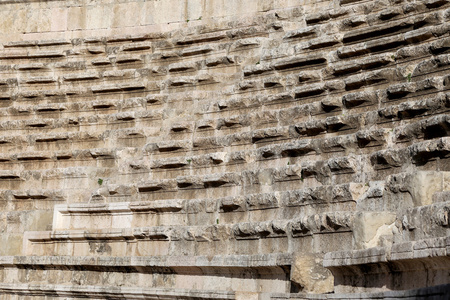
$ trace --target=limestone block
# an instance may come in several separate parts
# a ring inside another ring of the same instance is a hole
[[[155,23],[155,16],[154,12],[156,11],[155,8],[155,1],[144,1],[141,9],[140,20],[140,25],[150,25]]]
[[[432,204],[432,200],[433,194],[437,192],[444,191],[444,174],[446,175],[445,178],[448,177],[450,172],[416,172],[414,178],[411,183],[413,188],[412,193],[415,204],[417,206],[429,205]]]
[[[68,29],[71,30],[83,29],[86,28],[86,7],[79,7],[73,6],[75,7],[68,7],[67,10],[67,19]]]
[[[40,32],[46,32],[51,30],[51,22],[52,14],[51,16],[52,11],[51,9],[43,8],[42,8],[39,10],[39,14],[38,21],[39,19],[37,31]]]
[[[334,291],[334,279],[332,273],[327,269],[322,266],[323,257],[319,254],[297,254],[294,258],[294,262],[291,271],[290,280],[300,285],[302,292],[317,294],[330,293]]]
[[[365,249],[378,246],[382,246],[386,239],[390,239],[393,235],[393,227],[395,226],[396,214],[389,212],[358,212],[355,216],[355,221],[353,228],[353,236],[356,249]]]
[[[154,22],[158,24],[173,22],[187,22],[187,19],[184,13],[179,6],[179,1],[175,0],[171,0],[167,1],[153,1],[153,11],[151,12],[154,17]],[[121,16],[117,16],[118,18]],[[158,13],[163,12],[165,13]]]
[[[23,236],[22,234],[2,233],[0,239],[2,246],[1,248],[0,246],[0,255],[4,256],[8,256],[21,255],[23,247],[22,242]]]
[[[448,186],[445,180],[448,176],[448,172],[424,171],[418,171],[413,174],[400,174],[397,176],[391,176],[388,180],[387,190],[390,201],[396,201],[393,199],[401,197],[402,193],[408,193],[411,197],[412,204],[417,207],[420,206],[429,205],[433,203],[433,195],[438,192],[446,191]],[[418,149],[420,147],[414,147],[413,150]],[[406,202],[403,206],[405,206]]]
[[[51,31],[66,31],[68,28],[68,10],[64,8],[53,7],[52,9],[51,7],[51,23],[50,27]]]
[[[235,295],[235,299],[238,300],[259,300],[259,293],[253,292],[236,292]]]
[[[114,3],[112,6],[113,15],[114,15],[112,22],[112,28],[118,28],[130,26],[136,26],[140,24],[140,16],[141,2],[129,2],[127,3]]]
[[[188,1],[187,4],[185,15],[185,20],[195,21],[196,20],[200,21],[203,17],[203,12],[204,4],[203,6],[204,1],[200,0],[195,0],[191,1]]]

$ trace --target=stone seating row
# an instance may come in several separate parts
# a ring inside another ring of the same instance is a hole
[[[109,206],[111,217],[101,220],[89,220],[101,227],[105,227],[109,229],[98,229],[89,231],[68,229],[61,218],[55,222],[64,227],[64,231],[53,230],[52,232],[25,232],[26,248],[33,253],[40,253],[38,249],[45,248],[46,253],[54,253],[60,255],[79,255],[77,251],[86,251],[80,244],[88,241],[108,243],[110,247],[106,252],[115,251],[123,251],[123,247],[128,247],[130,242],[137,241],[139,248],[139,241],[154,243],[156,247],[154,255],[167,255],[176,249],[176,243],[182,243],[181,247],[187,247],[185,242],[217,242],[231,240],[224,254],[234,248],[231,244],[257,240],[263,243],[270,243],[270,238],[301,238],[334,232],[334,234],[352,232],[354,227],[365,226],[365,215],[379,215],[381,223],[385,222],[386,227],[393,227],[396,219],[395,214],[382,212],[353,212],[349,211],[307,215],[301,218],[287,219],[276,219],[272,221],[206,225],[199,226],[185,225],[158,225],[150,227],[142,227],[120,228],[121,223],[129,225],[129,216],[121,214],[128,212],[129,205]],[[339,251],[326,254],[324,263],[325,267],[348,268],[354,265],[372,263],[384,263],[388,260],[402,260],[422,257],[426,260],[431,256],[446,257],[445,246],[446,237],[445,230],[441,230],[445,237],[429,239],[423,241],[417,240],[394,244],[391,254],[387,258],[385,249],[378,247],[361,250],[353,250],[350,259],[347,251]],[[422,221],[433,226],[448,227],[448,218],[438,212],[439,219],[430,218],[422,214]],[[448,213],[448,201],[431,205],[420,209],[424,210],[428,208]],[[92,211],[87,212],[89,217],[97,215],[99,219],[106,211],[99,206],[91,205]],[[358,237],[358,233],[354,233],[354,243],[360,244],[366,242],[366,236]],[[72,217],[79,222],[83,222],[83,211],[78,210],[79,216],[72,212]],[[163,247],[160,241],[169,241],[173,244],[171,248],[167,248],[168,242]],[[390,229],[385,232],[387,239],[392,233]],[[428,250],[431,242],[437,245]],[[405,219],[412,212],[406,212]],[[104,250],[96,251],[101,255]],[[261,247],[262,255],[266,251]],[[435,210],[428,214],[435,215]],[[114,210],[118,211],[114,217]],[[88,218],[85,211],[84,218]],[[139,215],[133,217],[139,219]],[[118,252],[115,256],[121,256]],[[89,205],[84,208],[89,209]]]
[[[252,164],[249,170],[247,165],[243,171],[240,166],[235,172],[227,173],[222,173],[223,167],[215,168],[214,174],[206,175],[212,171],[208,168],[219,165],[225,161],[230,162],[225,153],[209,154],[204,157],[207,169],[203,172],[199,172],[199,176],[187,176],[183,174],[189,174],[194,157],[182,159],[170,159],[153,162],[152,166],[145,167],[145,161],[139,162],[128,162],[131,170],[119,173],[118,177],[124,177],[142,174],[143,172],[152,175],[155,180],[146,183],[140,190],[150,192],[170,192],[185,191],[196,189],[201,193],[201,189],[208,188],[235,186],[239,189],[249,181],[258,189],[265,171],[272,179],[270,183],[295,181],[299,184],[305,180],[308,184],[319,183],[326,184],[331,180],[337,180],[342,183],[359,174],[361,161],[366,161],[373,169],[373,177],[380,170],[393,169],[388,172],[395,172],[396,168],[406,168],[411,165],[422,166],[428,163],[447,157],[449,153],[447,136],[410,144],[407,144],[403,148],[383,150],[377,150],[368,154],[356,154],[349,156],[337,156],[333,155],[328,159],[313,160],[311,156],[301,160],[287,161],[287,165],[274,168],[265,168],[254,172],[253,167],[261,168],[260,164]],[[88,179],[87,172],[77,172],[77,168],[67,167],[52,169],[47,169],[44,164],[42,169],[33,170],[11,169],[10,163],[4,162],[6,169],[1,171],[0,177],[2,188],[9,188],[11,184],[20,186],[24,185],[26,180],[33,178],[42,184],[47,180],[56,176],[69,177],[73,176]],[[97,149],[83,153],[95,160],[106,161],[101,164],[96,163],[92,166],[98,169],[93,176],[101,178],[103,172],[110,172],[119,168],[114,159],[114,152],[106,149]],[[297,145],[287,144],[286,157],[297,157],[305,154],[308,147],[304,142]],[[19,158],[23,160],[37,160],[45,162],[49,157],[39,153],[23,153]],[[237,152],[229,158],[239,163],[246,163],[244,152]],[[264,149],[258,152],[264,157],[271,157],[267,153],[276,154]],[[62,159],[70,159],[70,153],[64,152]],[[195,167],[201,161],[198,157],[195,162]],[[161,173],[150,167],[161,168]],[[168,177],[172,179],[160,179]]]
[[[220,198],[178,199],[171,199],[147,201],[139,201],[139,194],[148,192],[146,183],[135,186],[125,185],[108,185],[98,190],[96,196],[91,203],[77,203],[66,205],[57,205],[55,211],[53,229],[57,230],[62,228],[79,229],[89,228],[89,224],[99,222],[95,228],[116,228],[125,225],[121,223],[115,223],[114,219],[127,218],[130,226],[183,225],[189,223],[193,225],[204,225],[205,220],[209,220],[209,223],[216,223],[215,217],[219,218],[220,224],[226,223],[233,224],[233,215],[237,218],[253,220],[263,222],[265,218],[256,211],[266,211],[276,219],[280,219],[283,215],[295,218],[301,218],[308,214],[308,206],[317,207],[317,212],[326,210],[334,206],[351,211],[358,200],[370,188],[366,184],[350,183],[334,186],[330,185],[318,186],[313,188],[307,187],[302,189],[235,196],[229,196]],[[128,196],[131,202],[107,202],[104,198],[113,197],[117,195]],[[198,217],[205,214],[210,217]],[[155,214],[160,216],[155,219]]]
[[[181,133],[200,132],[207,130],[225,130],[227,135],[235,131],[240,132],[249,126],[259,128],[247,135],[252,136],[252,143],[276,136],[281,137],[315,136],[324,133],[343,132],[348,129],[357,130],[364,129],[366,123],[374,121],[381,125],[387,126],[394,121],[409,119],[419,116],[432,116],[433,114],[445,112],[448,105],[448,94],[439,93],[435,96],[427,99],[427,94],[418,96],[425,98],[421,100],[412,100],[363,113],[346,114],[331,116],[324,115],[325,119],[317,118],[323,109],[334,107],[339,107],[340,103],[333,102],[328,99],[312,104],[297,105],[292,108],[274,109],[263,112],[247,112],[241,108],[245,114],[239,115],[233,115],[229,113],[230,117],[214,119],[210,117],[196,122],[178,122],[163,130],[173,134],[172,139],[183,138]],[[84,116],[65,118],[61,118],[61,111],[65,110],[68,106],[57,104],[36,106],[36,111],[46,112],[50,118],[53,113],[55,118],[37,119],[26,119],[0,122],[4,131],[13,130],[26,130],[30,133],[39,130],[44,135],[56,135],[64,128],[66,137],[54,138],[38,138],[39,141],[53,141],[69,139],[70,132],[93,126],[102,129],[106,132],[111,126],[124,129],[134,127],[136,123],[150,125],[158,123],[166,111],[156,104],[160,99],[152,97],[142,98],[137,97],[121,102],[124,108],[123,112],[114,112],[91,116]],[[342,103],[348,106],[356,106],[374,102],[377,93],[371,92],[346,94],[342,99]],[[416,85],[406,84],[392,85],[387,92],[388,97],[396,99],[405,95],[414,90]],[[93,107],[108,109],[114,105],[112,101],[94,101]],[[16,113],[29,112],[26,108],[10,109]],[[310,115],[314,115],[317,120],[297,123],[299,121],[308,119]],[[150,110],[145,106],[151,101],[156,108]],[[285,124],[291,124],[296,123],[294,130],[290,130]],[[135,106],[144,108],[141,110],[127,111]],[[265,121],[258,124],[263,114]],[[13,139],[10,134],[6,142]],[[228,108],[228,104],[224,103],[224,107]],[[276,124],[280,124],[276,127],[272,127]],[[79,106],[75,104],[74,109]],[[91,130],[82,130],[86,132]]]
[[[327,112],[344,107],[348,109],[362,105],[374,104],[378,101],[397,101],[403,98],[407,99],[416,95],[421,96],[425,91],[429,93],[435,89],[442,90],[448,89],[448,76],[445,75],[415,82],[401,83],[390,87],[385,90],[381,90],[370,92],[354,92],[342,94],[342,105],[337,92],[332,92],[327,96],[331,89],[333,91],[340,86],[342,82],[335,82],[326,86],[323,84],[310,84],[295,88],[291,93],[283,93],[280,97],[297,101],[303,101],[311,97],[311,101],[319,95],[328,97],[321,101],[321,107],[317,110]],[[114,102],[124,103],[133,101],[142,102],[144,98],[136,97],[125,100],[93,100],[91,109],[90,104],[85,103],[59,104],[46,104],[44,103],[32,108],[38,113],[52,113],[56,112],[67,113],[71,112],[71,106],[82,111],[90,108],[91,112],[95,113],[100,109],[106,109],[114,107]],[[111,84],[95,86],[90,89],[100,93],[107,92],[122,92],[130,90],[135,90],[140,93],[142,88],[146,88],[140,83],[128,83],[120,85]],[[357,75],[349,77],[349,80],[343,82],[346,87],[350,87],[350,92],[355,87],[361,85],[370,84],[384,80],[382,77],[375,79],[370,79],[374,76],[379,76],[381,71],[376,71],[376,73],[365,74],[364,76]],[[425,65],[440,63],[448,60],[448,55],[442,55],[430,61],[426,61],[419,65],[419,68],[424,65],[424,69],[428,69]],[[2,110],[6,112],[25,114],[31,110],[23,106],[19,107],[7,107]],[[148,94],[145,98],[149,104],[158,103],[164,97],[164,93],[160,96]],[[218,105],[219,111],[230,107],[226,102],[236,103],[238,99],[230,100],[219,100]],[[182,85],[188,85],[195,81],[200,79],[192,78],[192,82],[188,77],[179,82]],[[41,93],[43,97],[48,92],[26,94],[31,97],[38,97]],[[278,97],[274,95],[267,98],[269,100]],[[248,83],[244,82],[239,85],[244,87]],[[204,77],[207,82],[214,79]],[[176,80],[172,80],[171,84],[178,84]],[[11,99],[9,96],[5,95],[6,99]],[[137,106],[146,104],[136,103]],[[210,108],[214,110],[214,103]]]
[[[448,31],[448,26],[442,25],[438,25],[428,30],[420,29],[402,35],[389,38],[389,42],[385,38],[377,45],[372,46],[365,43],[341,48],[337,50],[337,56],[343,58],[349,57],[351,55],[361,55],[378,48],[385,49],[391,44],[398,48],[403,43],[413,42],[415,43],[429,39],[434,35],[443,36],[436,41],[426,44],[426,49],[422,49],[416,55],[425,52],[431,52],[434,54],[438,54],[447,48],[448,40],[445,35]],[[375,57],[367,57],[365,62],[360,60],[352,63],[337,63],[333,68],[333,74],[338,75],[345,74],[347,70],[355,71],[355,68],[366,68],[369,66],[381,66],[391,61],[390,57],[394,60],[400,59],[405,56],[405,50],[401,49],[389,56],[380,56],[379,61],[375,61]],[[219,64],[228,64],[240,59],[230,56],[225,56],[195,62],[185,63],[173,63],[155,73],[164,73],[168,71],[176,72],[194,70],[201,66],[206,67],[215,66]],[[286,70],[288,66],[281,61],[270,64],[266,64],[258,65],[244,69],[244,75],[247,76],[264,73],[271,70]],[[27,57],[41,59],[48,57],[52,58],[65,56],[63,52],[46,52],[40,53],[28,53],[24,54],[7,52],[3,55],[4,59],[9,58],[23,59]],[[5,71],[17,69],[25,71],[37,70],[41,73],[46,66],[42,63],[19,65],[10,67],[4,66]],[[126,55],[117,57],[112,56],[113,60],[119,63],[127,64],[142,61],[144,56],[137,56],[133,57]],[[63,78],[67,82],[86,80],[94,80],[99,78],[98,74],[88,77],[79,76],[71,74],[65,74]],[[87,66],[84,60],[77,63],[70,62],[66,63],[56,63],[54,67],[72,68],[70,67],[80,68],[86,71]],[[289,65],[289,68],[316,63],[323,63],[328,59],[318,56],[315,60],[307,60],[300,62],[294,62]],[[112,63],[106,57],[94,60],[93,64],[100,65]],[[38,84],[56,80],[51,78],[45,81],[41,80],[25,80],[24,83],[31,83]],[[267,56],[263,50],[262,60],[272,59],[275,57]],[[302,54],[294,47],[294,53],[289,54]],[[257,41],[252,41],[253,45],[261,44]],[[199,54],[204,54],[205,52],[200,51]],[[411,58],[411,54],[405,57]]]
[[[133,140],[139,132],[128,130],[109,131],[109,135],[98,136],[86,133],[64,133],[38,136],[34,139],[29,135],[27,139],[10,137],[3,142],[10,147],[29,143],[35,150],[0,156],[0,165],[5,171],[12,170],[16,172],[31,167],[37,170],[60,166],[66,167],[75,163],[96,166],[103,160],[111,160],[110,168],[116,168],[126,163],[131,173],[135,170],[150,172],[157,176],[158,170],[169,176],[178,176],[192,169],[210,168],[221,169],[225,166],[240,165],[277,159],[284,159],[284,163],[300,163],[307,160],[311,162],[323,155],[331,157],[340,152],[353,151],[356,156],[362,155],[375,170],[400,167],[411,163],[420,165],[439,157],[447,157],[446,147],[448,131],[448,115],[444,114],[416,121],[393,129],[363,130],[331,137],[320,137],[297,140],[297,132],[301,132],[301,126],[279,127],[258,130],[248,134],[233,134],[222,137],[197,138],[193,140],[174,140],[145,144],[145,136],[143,131],[140,136],[142,148],[134,146],[128,139]],[[132,161],[116,161],[118,151],[140,152],[141,154]],[[116,149],[97,148],[95,144],[104,144],[105,142],[116,144]],[[398,144],[395,148],[383,150],[378,148],[387,144],[388,140]],[[68,149],[67,145],[77,140],[80,142],[81,149],[75,144]],[[3,179],[21,178],[19,176],[6,174]],[[128,144],[117,148],[116,139]],[[242,147],[251,143],[256,146],[249,150],[248,147]],[[54,143],[54,149],[48,147],[47,143]],[[349,170],[358,168],[355,162]],[[427,147],[432,147],[434,151],[426,150]],[[336,167],[336,173],[343,171]],[[44,149],[39,149],[42,142]],[[152,163],[146,162],[151,157]],[[28,162],[34,163],[28,166]]]

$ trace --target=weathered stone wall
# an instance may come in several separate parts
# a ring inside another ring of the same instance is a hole
[[[233,20],[240,20],[273,10],[308,5],[308,10],[316,10],[329,5],[330,1],[280,0],[248,0],[244,1],[234,0],[125,0],[118,1],[114,0],[99,1],[71,0],[67,1],[55,0],[1,0],[0,23],[1,36],[0,42],[23,40],[56,39],[64,38],[66,39],[120,35],[167,31],[194,26],[217,21],[226,22]]]
[[[432,297],[445,300],[449,292],[450,128],[450,1],[446,0],[224,1],[0,1],[0,43],[0,232],[0,299],[23,298],[50,299],[71,298],[120,299],[416,299]]]

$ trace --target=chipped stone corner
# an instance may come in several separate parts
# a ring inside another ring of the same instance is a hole
[[[334,292],[334,281],[332,273],[327,269],[323,267],[323,255],[317,254],[301,254],[299,253],[294,255],[290,278],[292,282],[300,287],[300,291],[303,292],[313,294],[322,294]]]
[[[396,227],[396,214],[391,212],[358,212],[355,217],[353,234],[355,247],[357,249],[365,249],[373,247],[382,246],[391,243]]]

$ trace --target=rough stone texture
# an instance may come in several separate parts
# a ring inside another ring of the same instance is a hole
[[[268,0],[224,1],[220,0],[22,1],[0,0],[0,242],[0,299],[325,299],[447,299],[450,292],[450,114],[450,1],[446,0]]]
[[[330,293],[334,291],[334,284],[333,277],[330,271],[326,269],[322,266],[323,257],[316,255],[299,255],[295,256],[291,271],[291,281],[299,285],[301,290],[307,293],[322,294]]]

